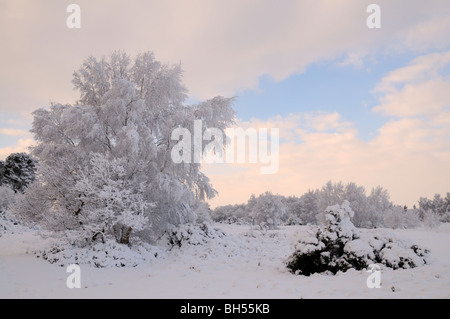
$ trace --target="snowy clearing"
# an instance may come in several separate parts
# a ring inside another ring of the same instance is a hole
[[[297,299],[302,298],[450,298],[450,224],[443,224],[437,229],[424,229],[394,230],[399,237],[410,239],[414,242],[432,251],[429,256],[430,264],[412,269],[402,270],[381,269],[381,289],[369,289],[366,284],[369,272],[351,270],[334,276],[319,274],[308,276],[297,276],[290,273],[283,262],[292,252],[292,242],[299,232],[306,232],[309,226],[285,226],[273,231],[251,233],[249,226],[216,224],[215,226],[229,235],[223,240],[212,241],[205,245],[175,247],[170,251],[160,253],[154,260],[133,268],[105,268],[101,269],[88,265],[81,265],[81,289],[70,289],[65,285],[68,274],[65,267],[57,266],[35,256],[31,251],[42,249],[52,241],[48,238],[44,238],[35,232],[20,232],[13,234],[4,234],[0,238],[0,298],[190,298],[239,298]]]

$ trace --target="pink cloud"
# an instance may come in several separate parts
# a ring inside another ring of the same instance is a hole
[[[364,186],[368,189],[380,185],[388,189],[395,203],[413,205],[420,196],[431,196],[435,193],[444,193],[450,190],[450,172],[447,167],[450,162],[450,139],[450,129],[441,126],[429,119],[402,119],[388,122],[380,128],[376,137],[369,141],[359,139],[357,130],[338,116],[331,114],[326,115],[321,112],[315,115],[310,113],[306,116],[302,114],[293,114],[283,120],[288,124],[283,128],[282,118],[277,117],[275,122],[280,125],[281,130],[291,131],[292,139],[280,144],[279,172],[273,175],[260,175],[258,164],[224,165],[220,167],[221,174],[213,170],[218,168],[210,165],[204,169],[219,192],[219,197],[210,202],[213,206],[245,202],[252,193],[259,194],[268,190],[285,195],[300,195],[311,188],[319,188],[329,180],[348,182],[353,181]],[[321,118],[335,119],[327,124],[334,129],[326,132],[318,131],[314,124]],[[297,128],[292,126],[293,121],[299,123],[301,119],[307,118],[311,121],[309,129],[304,129],[297,135]],[[263,126],[262,120],[255,120],[256,125]],[[269,119],[266,123],[270,128],[274,121]]]
[[[30,147],[35,142],[31,139],[19,139],[17,143],[15,145],[3,148],[0,148],[0,160],[4,160],[6,157],[12,153],[28,152],[28,147]]]

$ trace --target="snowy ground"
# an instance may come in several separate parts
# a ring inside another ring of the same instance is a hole
[[[225,225],[215,225],[228,233],[226,247],[213,243],[206,246],[197,246],[177,248],[159,257],[150,263],[133,268],[119,268],[99,269],[85,265],[81,267],[82,289],[67,289],[66,284],[67,274],[65,268],[50,264],[46,261],[35,257],[26,251],[41,248],[48,244],[49,239],[44,239],[35,233],[4,234],[0,238],[0,298],[217,298],[267,298],[271,299],[306,298],[450,298],[450,224],[444,224],[438,229],[432,230],[420,229],[395,231],[399,236],[411,239],[416,243],[431,250],[429,265],[409,270],[382,270],[381,277],[382,285],[380,289],[369,289],[366,284],[368,273],[364,271],[350,271],[333,276],[316,274],[309,277],[292,275],[286,269],[282,262],[291,252],[291,241],[296,232],[304,232],[308,226],[287,226],[263,235],[257,232],[249,236],[249,226]]]

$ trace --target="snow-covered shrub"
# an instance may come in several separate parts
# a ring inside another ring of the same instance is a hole
[[[171,230],[164,234],[160,241],[160,242],[169,246],[169,248],[177,247],[181,247],[185,245],[204,245],[212,241],[217,239],[226,237],[226,234],[221,230],[213,227],[207,223],[200,224],[202,225],[186,224],[180,225],[175,227]]]
[[[19,227],[19,222],[16,220],[7,212],[0,211],[0,237],[4,234],[11,233],[15,233],[16,230],[19,230],[20,226]]]
[[[26,189],[24,194],[17,194],[15,203],[11,206],[10,210],[14,215],[19,217],[24,224],[33,225],[40,224],[43,226],[53,226],[55,223],[49,220],[51,209],[51,201],[52,193],[45,187],[43,187],[37,183],[33,183]],[[64,226],[64,222],[58,226],[60,226]]]
[[[236,217],[235,210],[235,205],[227,205],[223,206],[219,206],[215,208],[212,212],[211,216],[213,221],[216,222],[226,222],[229,217]]]
[[[219,223],[229,224],[244,225],[248,225],[252,223],[248,217],[247,218],[241,217],[243,218],[239,218],[235,216],[231,216],[226,219],[227,220],[223,220]]]
[[[18,195],[14,191],[13,189],[7,186],[0,186],[0,238],[2,234],[19,232],[25,229],[24,228],[19,221],[17,217],[9,211],[9,207],[14,204]]]
[[[285,223],[285,225],[302,225],[303,223],[300,217],[299,217],[295,215],[290,215],[287,219]]]
[[[20,233],[25,231],[29,231],[30,229],[22,224],[20,220],[19,220],[12,214],[8,211],[0,211],[0,237],[4,234],[11,234]]]
[[[238,218],[234,216],[231,216],[227,218],[225,222],[228,224],[238,224],[239,220]]]
[[[140,264],[147,263],[157,258],[160,252],[158,248],[145,243],[140,243],[137,245],[128,246],[119,244],[115,241],[107,238],[104,242],[97,242],[87,247],[81,248],[72,244],[68,240],[63,240],[56,242],[48,248],[34,252],[38,258],[41,258],[53,264],[61,266],[66,266],[70,264],[82,264],[91,265],[98,268],[127,267],[134,267]]]
[[[427,251],[413,244],[396,238],[394,234],[381,230],[368,230],[364,232],[355,228],[351,221],[353,214],[348,201],[344,201],[341,206],[337,205],[328,207],[325,214],[326,222],[325,226],[312,229],[294,245],[294,253],[286,260],[286,265],[293,273],[307,275],[314,273],[328,272],[335,274],[339,271],[345,271],[351,268],[358,270],[366,269],[370,264],[381,264],[394,269],[401,268],[411,268],[425,264]]]
[[[5,211],[15,202],[16,198],[16,197],[15,193],[13,189],[7,186],[0,186],[0,212],[4,212]]]

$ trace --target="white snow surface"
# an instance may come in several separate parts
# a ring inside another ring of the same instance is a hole
[[[443,224],[435,230],[423,229],[395,230],[394,234],[430,250],[429,263],[422,267],[394,270],[381,266],[381,288],[368,289],[366,282],[370,272],[350,270],[336,275],[316,274],[309,276],[294,275],[285,268],[284,261],[293,251],[292,246],[299,236],[308,236],[309,226],[287,226],[265,232],[253,231],[247,225],[227,225],[217,224],[214,226],[225,232],[227,236],[196,245],[183,245],[169,251],[160,247],[157,258],[141,261],[137,267],[109,268],[97,268],[93,265],[81,264],[81,289],[67,289],[66,282],[68,275],[65,268],[37,257],[32,251],[38,251],[50,245],[53,239],[33,230],[3,233],[0,239],[0,298],[181,298],[185,299],[210,298],[258,298],[281,299],[321,298],[450,298],[450,224]],[[355,242],[359,249],[364,250],[366,244]]]

